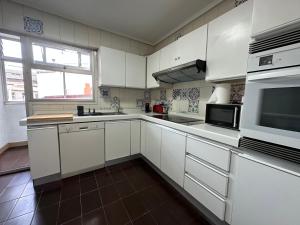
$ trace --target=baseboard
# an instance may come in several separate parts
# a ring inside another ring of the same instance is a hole
[[[26,141],[22,141],[20,142],[14,142],[5,144],[4,146],[0,148],[0,155],[4,153],[6,151],[11,148],[17,147],[21,147],[29,145],[28,144],[28,142]]]

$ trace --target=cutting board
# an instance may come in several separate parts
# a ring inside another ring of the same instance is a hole
[[[73,114],[50,114],[46,115],[47,114],[43,115],[34,115],[27,118],[27,123],[38,123],[51,122],[55,122],[72,121],[73,119]]]

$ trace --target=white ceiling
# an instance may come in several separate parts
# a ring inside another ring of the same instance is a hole
[[[205,12],[223,0],[13,0],[16,2],[47,12],[91,26],[109,31],[153,45],[157,43],[189,22]]]

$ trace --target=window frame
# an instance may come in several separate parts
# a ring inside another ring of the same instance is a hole
[[[28,56],[29,62],[28,71],[29,77],[28,81],[30,89],[30,102],[62,102],[66,103],[71,102],[81,102],[94,103],[95,99],[96,75],[96,64],[97,52],[95,49],[81,48],[75,47],[71,45],[62,44],[58,42],[52,42],[34,38],[30,38],[27,45],[28,51]],[[66,92],[65,73],[73,73],[91,75],[92,77],[92,99],[75,99],[77,98],[71,99],[66,98],[60,99],[44,99],[34,98],[33,88],[32,81],[32,69],[46,70],[63,72],[64,80],[64,96]],[[90,55],[90,70],[78,67],[70,66],[59,64],[46,63],[45,52],[46,47],[54,48],[59,49],[64,49],[73,50]],[[32,46],[33,44],[42,45],[44,49],[43,54],[43,62],[35,62],[33,56],[33,51]]]
[[[1,32],[0,37],[0,39],[3,39],[14,41],[19,41],[21,45],[21,53],[22,57],[21,58],[6,56],[4,56],[2,48],[2,46],[0,43],[0,73],[2,74],[1,78],[2,84],[2,88],[4,104],[10,105],[19,104],[24,104],[26,101],[25,81],[24,67],[24,63],[23,59],[24,55],[23,54],[22,45],[21,36],[8,34],[4,33]],[[21,101],[13,101],[9,100],[8,93],[6,78],[5,66],[5,62],[21,63],[23,67],[23,77],[24,89],[25,99]],[[17,38],[9,37],[11,36],[15,36],[19,38]]]

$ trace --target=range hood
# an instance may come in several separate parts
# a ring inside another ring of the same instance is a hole
[[[159,72],[153,73],[153,77],[158,81],[165,83],[171,84],[190,81],[201,80],[205,79],[206,65],[206,61],[203,61],[199,59],[198,60],[188,63],[184,64],[168,69]]]

